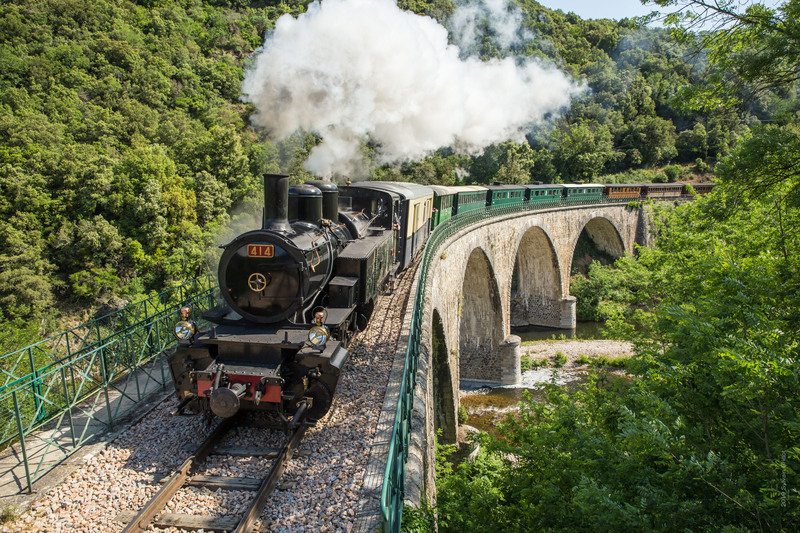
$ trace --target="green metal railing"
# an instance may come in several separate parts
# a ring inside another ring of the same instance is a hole
[[[14,444],[24,466],[25,482],[29,491],[33,482],[80,446],[103,430],[113,429],[115,421],[128,414],[155,390],[165,388],[171,380],[163,355],[176,342],[173,331],[179,305],[190,305],[196,317],[216,304],[216,285],[212,279],[204,277],[183,284],[0,357],[0,449]],[[27,441],[36,430],[36,449],[32,454]]]
[[[396,413],[389,444],[387,462],[384,474],[381,497],[381,512],[383,516],[383,531],[388,532],[397,532],[401,530],[404,493],[405,467],[408,455],[409,438],[421,334],[423,330],[424,298],[428,275],[428,269],[440,246],[458,232],[481,221],[506,215],[539,211],[562,207],[578,207],[596,204],[618,205],[622,203],[631,203],[630,199],[604,199],[579,202],[562,200],[512,206],[489,207],[483,210],[472,211],[452,217],[435,228],[428,241],[420,264],[416,292],[411,302],[414,306],[403,370]]]

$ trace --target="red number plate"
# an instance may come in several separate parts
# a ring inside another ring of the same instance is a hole
[[[270,258],[274,257],[274,245],[250,244],[247,247],[247,255],[250,257],[259,257]]]

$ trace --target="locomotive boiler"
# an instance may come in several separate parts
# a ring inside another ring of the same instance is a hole
[[[378,221],[392,220],[391,206],[374,199],[367,211],[346,200],[340,210],[340,191],[334,183],[312,182],[290,187],[287,175],[265,174],[263,227],[241,234],[225,245],[217,271],[222,303],[202,316],[213,326],[201,332],[186,318],[175,327],[180,344],[170,359],[170,368],[182,410],[228,418],[242,410],[259,410],[272,417],[276,423],[286,425],[304,413],[307,420],[317,420],[330,409],[341,371],[349,355],[346,347],[395,265],[395,227]]]

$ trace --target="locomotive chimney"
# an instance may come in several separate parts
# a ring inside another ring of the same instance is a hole
[[[282,174],[264,174],[263,178],[264,186],[264,213],[263,217],[262,228],[265,229],[287,233],[292,230],[288,222],[288,200],[289,176]]]

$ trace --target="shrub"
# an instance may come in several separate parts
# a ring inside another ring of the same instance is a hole
[[[564,366],[568,360],[566,355],[562,351],[557,351],[553,358],[553,366],[556,368],[560,368]]]
[[[547,359],[539,358],[532,358],[525,355],[521,360],[521,371],[524,372],[531,370],[535,368],[539,368],[548,366],[549,362]]]
[[[685,177],[687,173],[687,169],[680,165],[667,165],[663,170],[668,182],[672,183],[680,180]]]
[[[711,167],[706,161],[701,158],[697,158],[695,161],[694,168],[695,172],[699,174],[706,174],[711,171]]]
[[[464,405],[459,405],[458,412],[458,423],[460,424],[464,424],[468,421],[469,417],[468,411]]]
[[[17,516],[17,511],[15,507],[10,505],[0,508],[0,524],[4,524],[13,521]]]

